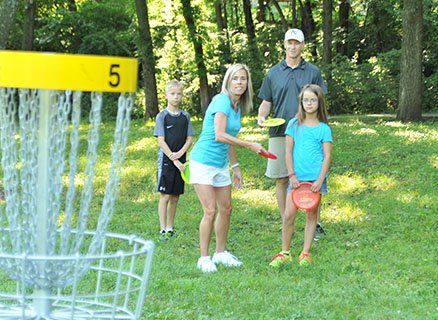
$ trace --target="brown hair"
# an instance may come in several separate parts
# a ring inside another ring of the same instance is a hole
[[[304,109],[302,99],[303,101],[303,96],[305,91],[311,91],[317,96],[318,100],[318,104],[317,117],[320,122],[328,123],[328,114],[326,106],[326,103],[323,91],[322,91],[321,87],[315,84],[306,84],[302,89],[299,96],[299,106],[297,114],[298,123],[300,124],[305,120],[306,114]]]

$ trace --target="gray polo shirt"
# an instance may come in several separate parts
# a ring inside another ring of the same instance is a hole
[[[295,116],[298,110],[298,99],[302,88],[307,84],[316,84],[320,86],[325,94],[327,93],[327,88],[321,75],[320,69],[314,65],[307,62],[302,58],[300,63],[296,68],[292,68],[287,65],[285,59],[270,69],[264,79],[258,96],[260,99],[268,101],[272,103],[272,110],[271,108],[272,117],[285,119],[286,123],[277,127],[271,127],[269,130],[269,137],[274,137],[283,136],[288,122]]]

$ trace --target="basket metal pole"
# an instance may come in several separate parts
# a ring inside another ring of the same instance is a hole
[[[47,256],[47,238],[48,232],[47,228],[48,218],[48,196],[49,184],[48,180],[49,174],[49,163],[48,159],[49,153],[49,119],[50,101],[51,95],[49,90],[40,90],[39,117],[38,150],[38,175],[37,179],[38,183],[37,194],[37,218],[36,241],[36,254],[42,256]],[[34,307],[38,316],[49,316],[51,310],[49,297],[51,292],[46,288],[35,288],[34,293]],[[39,274],[45,277],[45,268],[46,260],[41,260],[38,262]]]

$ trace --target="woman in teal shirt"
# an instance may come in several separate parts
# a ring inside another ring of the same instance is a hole
[[[190,155],[190,183],[194,185],[195,190],[202,205],[204,214],[200,224],[200,248],[201,254],[196,266],[203,272],[217,272],[216,264],[221,264],[225,266],[241,266],[242,262],[226,250],[226,245],[232,209],[231,198],[231,180],[228,162],[233,172],[233,186],[239,189],[242,185],[242,176],[236,156],[235,146],[244,147],[256,153],[267,151],[259,143],[247,141],[235,138],[241,127],[240,115],[248,113],[252,108],[253,89],[249,70],[247,66],[242,64],[234,64],[228,68],[223,80],[221,93],[214,97],[207,110],[204,118],[202,131]],[[208,252],[214,226],[216,236],[216,245],[215,252],[211,259]],[[216,217],[216,206],[218,212]]]

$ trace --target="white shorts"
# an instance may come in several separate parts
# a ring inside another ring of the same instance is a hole
[[[190,184],[195,184],[210,185],[214,187],[223,187],[231,185],[231,181],[230,172],[228,167],[218,168],[200,163],[191,160],[189,161],[190,177]]]
[[[269,139],[269,151],[274,153],[277,155],[277,159],[273,160],[268,158],[267,168],[266,169],[265,175],[270,178],[287,178],[288,173],[285,161],[285,145],[286,137],[274,137]]]

